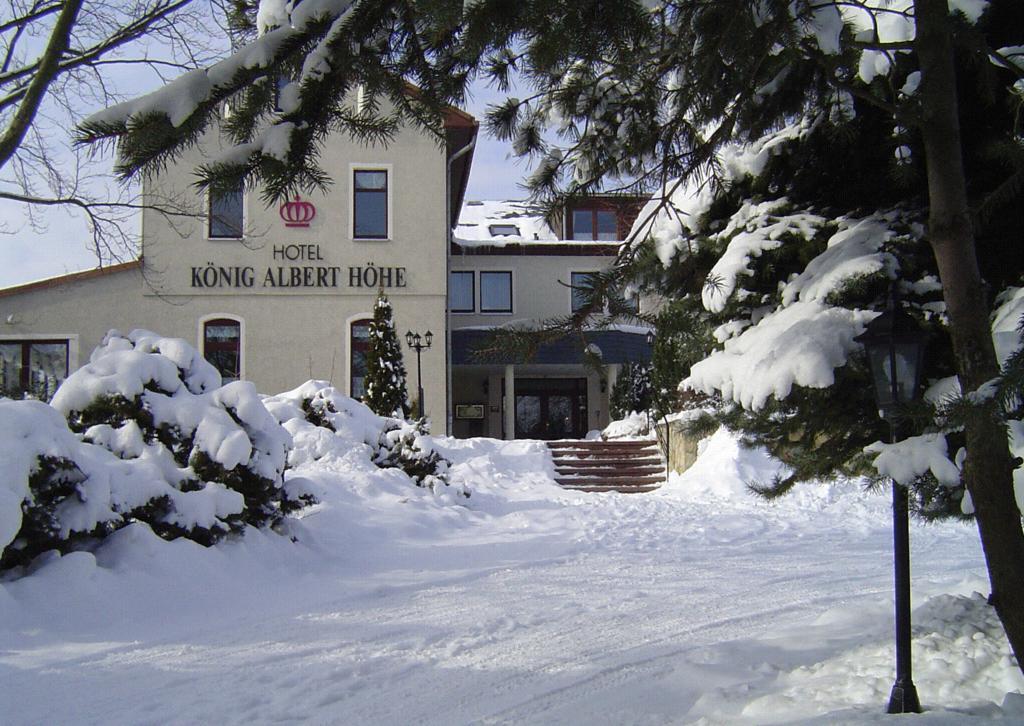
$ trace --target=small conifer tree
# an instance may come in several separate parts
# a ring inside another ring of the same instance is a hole
[[[623,418],[631,412],[640,412],[648,410],[651,404],[651,369],[649,365],[641,363],[627,362],[622,368],[613,388],[610,404],[611,412],[614,418]]]
[[[375,302],[373,321],[370,326],[370,348],[367,358],[366,387],[363,402],[378,415],[400,418],[406,418],[410,412],[406,382],[406,372],[402,356],[401,347],[394,326],[392,315],[392,306],[381,289]]]

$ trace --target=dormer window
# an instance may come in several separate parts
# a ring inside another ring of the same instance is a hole
[[[618,240],[617,217],[615,210],[603,209],[574,209],[572,213],[572,226],[571,239],[583,241],[614,241]]]
[[[511,224],[492,224],[488,226],[489,232],[492,237],[509,236],[520,237],[521,235],[520,231],[517,225]]]

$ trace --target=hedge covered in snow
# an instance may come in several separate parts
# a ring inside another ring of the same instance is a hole
[[[88,546],[130,523],[143,522],[164,539],[186,537],[207,546],[247,526],[273,527],[289,514],[317,502],[308,480],[285,473],[287,469],[362,445],[376,466],[403,470],[415,484],[438,493],[449,489],[447,461],[433,450],[423,424],[381,417],[323,382],[311,381],[281,396],[261,397],[250,382],[238,381],[222,385],[217,371],[187,342],[138,329],[127,335],[111,330],[85,366],[71,374],[49,403],[0,399],[0,513],[0,570],[25,565],[38,555],[51,549],[64,553]]]
[[[309,381],[294,390],[265,399],[266,406],[296,440],[296,446],[289,458],[290,465],[297,466],[319,460],[330,455],[340,455],[353,446],[365,445],[373,462],[379,467],[399,469],[409,476],[417,486],[428,488],[436,494],[453,490],[448,474],[450,463],[432,448],[425,422],[419,421],[411,422],[375,414],[367,406],[344,395],[324,381]],[[454,488],[454,493],[467,498],[470,492],[461,486]]]

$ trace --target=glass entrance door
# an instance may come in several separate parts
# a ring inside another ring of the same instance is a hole
[[[541,439],[582,438],[586,432],[587,411],[586,378],[574,379],[515,379],[515,437]]]

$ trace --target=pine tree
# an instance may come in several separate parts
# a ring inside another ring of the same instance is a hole
[[[181,109],[172,92],[99,115],[84,126],[85,140],[119,139],[120,175],[128,177],[172,159],[215,120],[224,101],[235,99],[226,129],[236,147],[198,171],[206,185],[261,184],[269,201],[327,183],[315,159],[328,133],[341,129],[360,139],[386,140],[400,121],[437,134],[440,104],[461,102],[468,79],[481,72],[503,88],[516,69],[535,90],[499,105],[488,116],[489,129],[536,162],[528,184],[539,202],[551,205],[599,190],[660,191],[664,213],[682,215],[669,201],[678,187],[699,181],[720,194],[719,207],[737,203],[719,156],[730,143],[751,143],[784,126],[816,131],[829,122],[839,133],[872,122],[888,138],[832,170],[832,180],[819,191],[855,191],[838,209],[803,206],[834,222],[844,212],[870,213],[881,156],[907,161],[896,173],[911,180],[903,201],[925,214],[910,225],[928,223],[928,238],[896,232],[912,253],[889,252],[917,269],[936,266],[949,326],[941,341],[963,391],[970,394],[1001,374],[991,340],[982,268],[1020,269],[1019,240],[987,249],[972,227],[972,211],[989,191],[997,191],[1007,218],[1004,234],[1020,226],[1021,175],[978,153],[976,138],[1020,147],[1019,111],[1024,83],[1024,5],[1015,0],[957,6],[981,14],[969,19],[946,0],[678,0],[667,4],[617,0],[482,0],[466,5],[460,0],[383,0],[377,3],[300,4],[240,58],[210,72],[207,90],[189,80],[193,111],[172,120],[166,108]],[[1024,532],[1016,503],[1003,413],[989,396],[964,419],[965,483],[972,496],[998,610],[1019,662],[1024,669]],[[763,318],[756,295],[737,301],[728,281],[709,274],[731,237],[709,229],[679,274],[717,294],[723,307],[705,311],[719,342]],[[827,224],[816,234],[779,237],[781,254],[744,282],[742,289],[765,296],[765,308],[779,306],[779,286],[819,253],[828,234]],[[773,422],[794,425],[786,439],[803,435],[811,451],[817,439],[799,426],[800,406],[780,392],[771,405],[737,415],[767,417],[755,426],[770,433]],[[871,405],[856,389],[855,365],[839,369],[852,377],[806,399],[821,411]],[[745,190],[777,202],[791,191],[813,197],[816,189],[796,165],[787,176],[758,175],[767,186]],[[869,277],[846,284],[828,304],[880,306],[880,277]],[[272,81],[283,68],[296,70],[289,104],[274,116]],[[291,143],[287,155],[263,155],[263,136],[287,130]],[[851,414],[847,452],[878,426]],[[360,83],[368,103],[357,112],[342,100]],[[811,160],[826,158],[836,137],[805,147]],[[823,474],[842,470],[839,458],[826,465],[817,460]],[[902,25],[905,31],[892,38],[878,33]],[[625,269],[636,248],[628,249],[618,269]],[[564,322],[585,326],[585,315]],[[410,95],[407,79],[422,89]],[[986,131],[961,134],[959,126]]]
[[[627,362],[623,366],[613,388],[610,403],[610,411],[614,419],[622,418],[633,412],[645,412],[651,407],[651,369],[649,364]]]
[[[406,382],[406,373],[400,343],[394,327],[391,304],[381,289],[375,302],[373,321],[370,326],[370,349],[367,356],[366,388],[363,402],[378,415],[405,419],[410,413]]]

